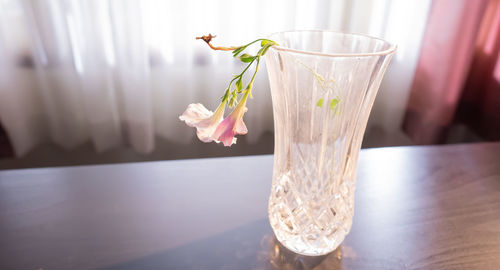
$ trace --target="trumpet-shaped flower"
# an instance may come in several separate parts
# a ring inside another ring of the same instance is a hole
[[[214,140],[222,142],[226,146],[230,146],[234,143],[236,143],[236,139],[234,136],[239,134],[243,135],[248,132],[247,128],[242,119],[244,114],[248,109],[245,107],[247,95],[245,95],[240,102],[236,107],[218,126],[213,135]]]
[[[195,104],[190,104],[185,111],[179,118],[180,120],[185,122],[189,126],[197,128],[197,135],[200,140],[204,142],[208,142],[215,141],[213,135],[217,127],[221,122],[224,114],[225,104],[221,103],[215,112],[215,113],[205,108],[205,106],[200,103]]]
[[[247,128],[243,120],[243,116],[247,110],[246,105],[247,98],[251,95],[252,86],[259,67],[261,57],[265,55],[269,48],[278,44],[270,39],[257,39],[243,46],[235,47],[213,46],[210,41],[216,36],[210,35],[195,38],[205,41],[212,50],[232,51],[233,57],[237,58],[242,62],[247,64],[246,68],[239,74],[234,75],[225,91],[220,104],[215,113],[208,110],[201,104],[190,104],[184,113],[178,118],[189,126],[196,127],[198,137],[201,141],[206,142],[216,141],[217,143],[222,142],[226,147],[236,143],[235,135],[241,134],[243,135],[248,132]],[[245,74],[249,69],[255,63],[255,69],[247,87],[243,90],[243,79]],[[258,42],[260,43],[260,48],[255,56],[243,52],[250,46]],[[226,104],[231,108],[237,102],[235,109],[222,121]],[[239,94],[244,94],[238,103],[238,100]]]

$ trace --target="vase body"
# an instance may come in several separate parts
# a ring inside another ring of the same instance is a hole
[[[354,195],[357,161],[368,117],[384,73],[395,50],[394,46],[382,40],[366,36],[325,31],[293,31],[273,34],[270,38],[279,44],[268,51],[265,57],[270,83],[273,106],[275,135],[274,163],[272,188],[269,203],[269,220],[278,240],[286,247],[295,252],[306,255],[322,255],[330,252],[339,246],[351,228],[354,208]]]

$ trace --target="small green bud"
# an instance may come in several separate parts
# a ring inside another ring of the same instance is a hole
[[[236,49],[231,53],[233,53],[233,57],[235,57],[240,53],[247,47],[244,46],[242,46]]]
[[[233,92],[228,105],[229,105],[230,108],[234,107],[235,104],[237,99],[237,95],[236,92]]]
[[[242,79],[241,77],[236,81],[235,86],[235,88],[237,93],[241,93],[242,87]]]

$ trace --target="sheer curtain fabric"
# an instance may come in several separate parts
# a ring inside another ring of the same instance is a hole
[[[211,1],[191,0],[183,1],[89,0],[48,0],[44,1],[22,0],[0,0],[0,119],[19,157],[40,143],[51,142],[69,149],[91,140],[97,151],[104,151],[122,145],[129,145],[139,152],[148,153],[154,149],[156,136],[162,137],[174,143],[188,144],[193,139],[194,131],[179,121],[178,117],[189,103],[200,102],[214,110],[230,77],[243,67],[227,53],[213,52],[193,37],[208,33],[218,34],[214,42],[218,44],[238,45],[277,31],[293,29],[327,29],[363,33],[385,38],[399,46],[379,93],[367,131],[367,137],[372,130],[381,130],[388,136],[396,136],[400,128],[425,26],[430,0],[396,1],[391,0],[279,1]],[[262,71],[258,74],[254,95],[245,118],[249,131],[246,139],[255,144],[262,133],[273,129],[271,102],[266,72]]]

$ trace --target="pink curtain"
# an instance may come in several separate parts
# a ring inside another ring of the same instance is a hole
[[[500,1],[496,0],[490,2],[487,8],[480,30],[475,49],[473,61],[471,65],[471,70],[465,86],[458,113],[458,120],[467,124],[478,134],[489,140],[500,140]]]
[[[423,42],[417,70],[415,75],[404,121],[403,128],[415,143],[422,144],[440,143],[444,141],[448,127],[453,123],[467,77],[474,55],[476,42],[483,17],[490,1],[486,0],[441,0],[433,1]]]

